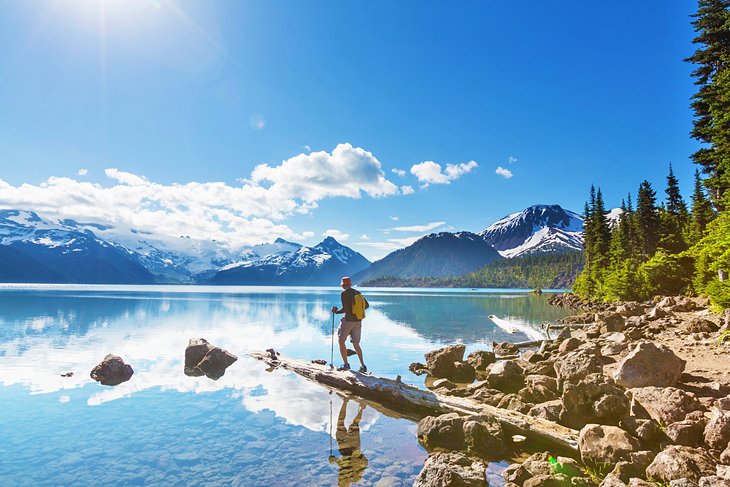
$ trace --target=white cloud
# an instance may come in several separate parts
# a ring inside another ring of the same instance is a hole
[[[389,219],[393,221],[398,221],[399,219],[399,217],[397,216],[389,216]]]
[[[337,240],[341,242],[347,241],[348,240],[350,235],[346,233],[344,233],[337,229],[327,229],[322,235],[322,236],[327,237],[332,237]]]
[[[87,175],[88,171],[87,169],[83,168],[82,168],[78,170],[77,175],[82,176],[83,176]]]
[[[414,193],[415,192],[412,186],[406,185],[404,185],[400,187],[402,195],[409,195]]]
[[[451,181],[457,179],[478,167],[478,164],[473,160],[466,163],[452,164],[447,164],[444,171],[441,165],[432,161],[426,161],[416,164],[411,167],[410,172],[417,178],[419,182],[423,183],[422,188],[430,184],[450,184]]]
[[[403,177],[407,174],[405,170],[397,168],[395,168],[391,170],[393,173],[401,177]]]
[[[362,234],[360,237],[361,240],[370,240],[370,237],[366,234]]]
[[[266,121],[262,115],[258,114],[252,114],[249,120],[250,126],[255,130],[260,130],[264,129],[266,125]]]
[[[517,162],[518,162],[518,160],[517,158],[513,156],[509,156],[508,161],[509,164],[513,164]]]
[[[441,221],[437,222],[432,222],[424,225],[406,226],[397,227],[388,229],[388,230],[404,232],[426,232],[434,229],[444,225],[447,222]]]
[[[306,152],[311,152],[311,147],[308,145],[304,145],[303,148]]]
[[[194,239],[211,239],[244,244],[260,243],[275,235],[285,238],[297,238],[298,234],[281,222],[293,214],[311,212],[321,200],[334,197],[361,198],[363,193],[375,198],[400,194],[398,187],[386,179],[380,163],[370,152],[341,143],[330,153],[323,151],[297,155],[276,166],[260,165],[253,170],[249,178],[234,186],[221,182],[155,183],[142,176],[112,168],[106,169],[105,174],[112,183],[105,185],[61,177],[51,177],[39,185],[25,184],[14,186],[0,179],[0,207],[34,210],[45,216],[81,219],[90,222],[109,223],[120,228],[129,227],[159,235],[178,237],[182,232]]]
[[[495,171],[496,174],[508,179],[512,178],[513,174],[511,170],[501,167],[503,166],[498,166],[496,170]]]
[[[314,232],[308,231],[304,231],[306,232],[302,232],[302,237],[306,238],[310,238],[314,236],[315,234]]]

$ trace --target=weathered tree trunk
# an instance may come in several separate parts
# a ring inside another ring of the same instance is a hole
[[[308,379],[338,390],[347,391],[397,410],[416,411],[423,415],[451,412],[474,415],[489,415],[499,421],[509,432],[522,434],[527,437],[562,447],[575,453],[577,449],[578,432],[558,424],[539,418],[532,417],[516,411],[499,408],[474,401],[468,398],[441,395],[433,392],[420,389],[403,383],[398,375],[396,380],[374,376],[353,371],[338,371],[330,366],[285,357],[273,351],[251,352],[250,356],[264,362],[273,367],[290,370]]]

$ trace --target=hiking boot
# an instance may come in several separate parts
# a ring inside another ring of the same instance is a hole
[[[337,370],[340,371],[345,371],[350,370],[350,366],[349,363],[344,363],[344,364],[338,367]]]
[[[366,373],[368,370],[366,366],[366,365],[363,364],[359,369],[359,372],[362,373]]]

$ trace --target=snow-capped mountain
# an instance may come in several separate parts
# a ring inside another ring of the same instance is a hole
[[[341,276],[354,274],[368,267],[371,263],[360,254],[341,244],[331,237],[327,237],[324,241],[313,247],[299,246],[295,249],[288,249],[260,258],[243,261],[225,267],[210,279],[210,284],[234,284],[283,285],[301,284],[310,285],[337,285]],[[282,245],[293,245],[289,242],[276,240]]]
[[[274,282],[286,276],[287,284],[304,284],[329,270],[333,272],[355,273],[370,264],[363,256],[329,238],[315,247],[306,247],[280,238],[271,243],[237,247],[226,242],[198,240],[186,236],[170,237],[156,235],[135,229],[112,225],[80,222],[74,220],[42,218],[36,212],[16,210],[0,210],[0,254],[4,265],[0,267],[0,282],[146,283],[205,283],[219,272],[242,268],[258,269],[257,278],[249,283],[239,279],[236,284]],[[215,282],[219,283],[228,278],[222,277]],[[314,271],[314,277],[307,274]]]
[[[522,211],[509,215],[491,225],[480,234],[484,241],[493,247],[503,256],[509,258],[532,253],[575,251],[582,251],[583,239],[583,219],[580,215],[562,208],[558,205],[534,205]]]
[[[80,283],[152,283],[156,280],[151,272],[130,255],[129,251],[120,245],[108,242],[99,238],[88,228],[83,229],[76,226],[42,219],[34,212],[11,210],[0,210],[0,246],[3,256],[0,272],[0,280],[7,282],[57,282]]]

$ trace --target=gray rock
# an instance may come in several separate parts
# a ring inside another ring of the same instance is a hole
[[[200,362],[197,367],[201,372],[209,378],[216,380],[224,375],[226,369],[235,362],[237,361],[237,357],[229,352],[219,347],[212,347]]]
[[[730,412],[722,411],[715,409],[711,418],[704,430],[704,437],[705,443],[712,448],[719,450],[721,450],[727,446],[730,441]]]
[[[102,362],[92,369],[90,373],[90,377],[103,385],[115,386],[129,380],[135,372],[130,365],[125,363],[121,357],[110,354],[104,357]]]
[[[649,386],[666,387],[673,386],[680,379],[685,367],[685,361],[676,356],[673,351],[664,345],[647,342],[643,342],[636,345],[620,363],[614,377],[617,383],[627,388],[645,387]]]
[[[700,478],[699,483],[699,487],[730,487],[730,480],[724,478],[716,475],[708,476]]]
[[[456,369],[455,362],[462,362],[465,350],[465,345],[454,345],[432,351],[425,354],[428,368],[432,376],[438,378],[450,378],[454,373]]]
[[[561,481],[551,475],[545,474],[535,476],[527,480],[523,483],[523,487],[561,487]]]
[[[488,366],[496,362],[496,358],[494,352],[484,351],[476,351],[469,354],[467,358],[467,362],[477,371],[485,371]]]
[[[525,387],[520,390],[519,394],[526,402],[535,403],[542,403],[558,399],[558,393],[557,380],[551,377],[542,375],[529,375],[525,377]]]
[[[418,423],[417,432],[417,437],[420,444],[429,452],[437,449],[456,450],[465,450],[466,446],[463,428],[465,420],[456,413],[449,413],[438,416],[428,416],[424,418]]]
[[[670,445],[657,455],[646,471],[647,476],[666,483],[675,480],[686,478],[697,482],[701,477],[715,474],[715,462],[711,455],[707,451],[703,449],[674,445]]]
[[[730,465],[730,444],[729,442],[727,446],[723,451],[720,456],[721,463],[728,465]]]
[[[618,332],[622,332],[625,328],[625,319],[621,314],[617,313],[612,313],[605,316],[598,320],[598,325],[599,323],[601,333]]]
[[[658,307],[655,307],[646,315],[646,319],[650,321],[654,321],[661,318],[668,316],[669,314],[666,310],[662,308],[657,306]]]
[[[432,389],[436,389],[444,387],[444,388],[449,389],[453,389],[457,387],[456,384],[455,384],[448,379],[445,378],[434,380],[431,386]]]
[[[512,343],[508,342],[495,343],[493,347],[493,352],[498,356],[508,356],[515,355],[519,354],[520,349]]]
[[[513,360],[503,360],[495,363],[490,366],[487,372],[486,380],[492,388],[505,392],[514,392],[518,391],[523,387],[524,381],[524,373],[522,368]]]
[[[691,420],[683,420],[671,424],[666,427],[664,431],[665,435],[670,439],[672,443],[679,445],[694,447],[699,446],[703,441],[704,422]]]
[[[624,352],[628,349],[628,344],[624,343],[607,343],[601,350],[601,355],[610,357],[622,354]]]
[[[470,383],[474,381],[476,377],[475,370],[471,364],[463,362],[458,361],[454,363],[454,370],[453,374],[449,377],[452,381],[460,383]]]
[[[544,419],[555,422],[559,421],[563,413],[564,409],[561,399],[550,401],[535,405],[526,413],[530,416]]]
[[[527,413],[530,409],[531,405],[525,403],[523,399],[519,395],[510,393],[512,394],[505,394],[496,406],[503,409],[508,409],[518,411],[523,413]]]
[[[481,458],[489,458],[499,460],[503,458],[507,451],[504,439],[505,436],[501,426],[497,421],[484,417],[480,417],[468,420],[463,423],[464,440],[468,451],[479,456]]]
[[[628,483],[628,487],[656,487],[656,484],[649,482],[639,478],[631,478]]]
[[[673,387],[645,387],[631,389],[627,392],[631,399],[631,405],[632,413],[638,417],[650,417],[665,426],[675,422],[684,420],[687,414],[691,412],[704,409],[694,395]]]
[[[689,479],[683,478],[681,479],[673,480],[669,482],[670,487],[698,487],[697,483]]]
[[[597,354],[587,350],[575,350],[567,354],[559,360],[555,362],[554,367],[560,384],[569,383],[576,383],[590,374],[602,372],[602,364],[600,359]]]
[[[571,337],[562,341],[558,348],[558,352],[562,354],[572,351],[576,349],[583,344],[583,341],[575,337]]]
[[[213,347],[205,338],[197,338],[197,339],[191,338],[185,350],[185,359],[184,368],[195,368],[202,361],[205,356]]]
[[[661,444],[666,444],[667,438],[657,422],[650,419],[640,419],[632,416],[628,416],[621,419],[619,426],[629,432],[639,440],[643,448],[654,450],[658,450]],[[649,465],[647,463],[644,468]]]
[[[501,474],[504,479],[509,483],[514,483],[518,485],[522,485],[525,481],[531,477],[532,475],[524,466],[523,464],[511,464]]]
[[[486,472],[487,465],[482,461],[458,452],[449,452],[447,453],[436,453],[430,456],[426,461],[423,468],[414,482],[414,487],[442,487],[446,486],[463,487],[487,487]]]
[[[644,312],[644,307],[638,303],[634,302],[628,302],[617,307],[616,310],[618,313],[627,318],[629,317],[642,315]]]
[[[704,318],[697,316],[692,317],[688,323],[686,323],[685,330],[689,333],[712,333],[718,331],[720,327],[714,322]]]
[[[429,371],[426,365],[419,362],[414,362],[409,365],[409,371],[413,373],[418,376],[427,374],[430,372]]]
[[[630,460],[630,453],[640,450],[640,446],[638,440],[634,438],[622,429],[614,426],[592,424],[588,424],[580,430],[578,443],[582,462],[613,463]]]
[[[562,399],[565,410],[561,419],[563,423],[576,428],[580,428],[585,424],[591,422],[615,425],[629,410],[629,402],[622,389],[614,384],[612,380],[599,373],[595,374],[590,374],[576,384],[569,383],[564,385]]]
[[[626,485],[620,478],[613,474],[609,473],[600,484],[599,487],[626,487]]]

